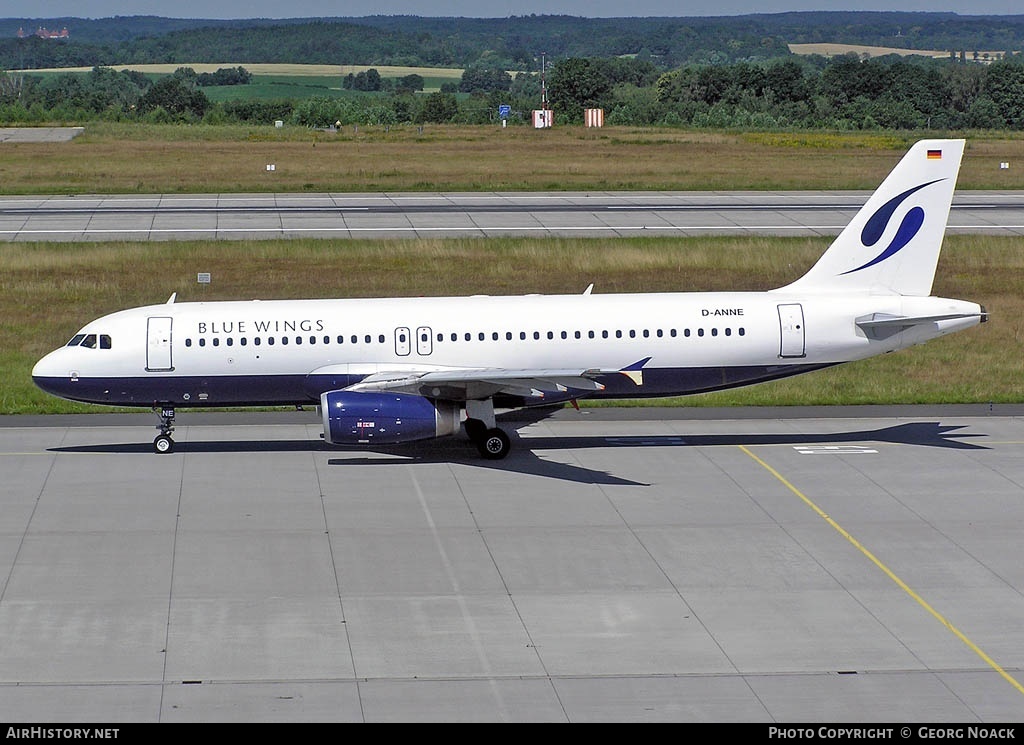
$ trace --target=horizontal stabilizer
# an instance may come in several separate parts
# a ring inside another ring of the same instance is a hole
[[[943,321],[972,318],[978,318],[983,322],[988,318],[983,309],[980,313],[956,313],[922,316],[900,316],[882,313],[875,313],[855,319],[856,325],[863,330],[869,338],[881,340],[912,327],[920,325],[932,324]]]

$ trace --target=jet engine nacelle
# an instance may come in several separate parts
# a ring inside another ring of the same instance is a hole
[[[326,442],[337,445],[353,445],[394,444],[434,438],[458,433],[460,426],[460,406],[449,402],[435,402],[419,395],[335,390],[321,394],[321,407]]]

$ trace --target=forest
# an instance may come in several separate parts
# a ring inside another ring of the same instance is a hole
[[[266,124],[280,119],[300,126],[381,125],[428,122],[475,124],[497,123],[499,106],[508,106],[510,124],[526,123],[545,97],[560,124],[582,124],[584,108],[603,108],[606,124],[764,129],[1024,129],[1024,16],[974,17],[950,14],[840,13],[777,14],[713,19],[583,19],[549,15],[502,19],[440,19],[398,17],[263,23],[219,22],[185,28],[180,20],[161,30],[159,19],[107,19],[108,23],[125,21],[123,39],[84,34],[84,39],[7,38],[0,40],[0,60],[8,73],[0,75],[0,123],[79,122],[92,119]],[[198,75],[188,63],[229,61],[233,63],[286,62],[369,66],[338,83],[346,95],[310,95],[259,101],[245,92],[253,76],[241,65]],[[808,41],[886,45],[895,48],[948,50],[945,57],[892,54],[880,57],[793,55],[787,44]],[[429,65],[462,68],[461,81],[425,91],[421,76],[382,77],[375,67]],[[145,62],[182,64],[173,74],[157,78],[132,71],[115,71],[112,66]],[[33,75],[31,68],[91,65],[91,73]],[[211,86],[230,86],[230,92],[210,98]],[[19,20],[0,20],[0,33]]]
[[[381,66],[385,65],[467,67],[481,64],[516,71],[535,71],[542,54],[549,59],[628,56],[650,59],[662,72],[688,64],[716,64],[772,59],[789,54],[788,44],[826,42],[925,50],[1016,52],[1024,50],[1024,16],[974,16],[949,13],[867,12],[831,11],[688,18],[585,18],[551,15],[512,16],[505,18],[433,18],[413,16],[372,16],[357,18],[216,21],[139,17],[96,19],[0,19],[0,69],[18,69],[155,63],[238,63],[277,62]],[[69,37],[57,43],[31,35],[37,28],[68,29]]]

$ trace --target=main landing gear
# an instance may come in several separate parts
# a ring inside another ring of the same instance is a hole
[[[501,459],[507,456],[511,448],[511,441],[508,435],[501,429],[496,426],[492,401],[488,399],[483,401],[467,401],[466,413],[467,418],[464,424],[466,432],[469,438],[476,446],[480,454],[484,459],[495,460]]]
[[[507,456],[511,447],[511,442],[509,437],[502,429],[495,427],[488,428],[484,421],[470,418],[465,421],[464,426],[469,439],[475,444],[481,456],[486,459],[501,459]]]
[[[175,411],[173,407],[164,407],[159,409],[160,424],[155,427],[161,432],[153,441],[153,448],[155,453],[160,454],[172,453],[175,445],[171,435],[174,429],[174,425]],[[154,407],[153,411],[157,411],[157,407]]]

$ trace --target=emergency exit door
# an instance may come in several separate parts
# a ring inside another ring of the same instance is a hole
[[[416,331],[416,338],[417,354],[424,356],[432,354],[432,332],[430,327],[419,327]]]

